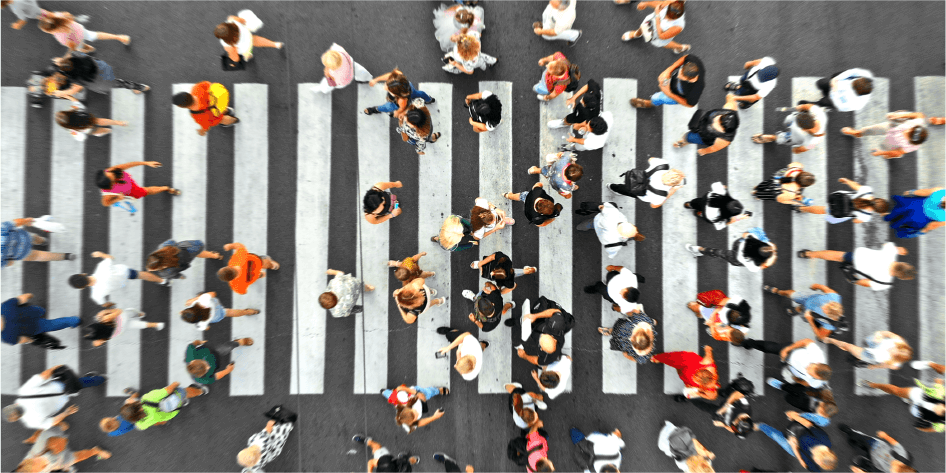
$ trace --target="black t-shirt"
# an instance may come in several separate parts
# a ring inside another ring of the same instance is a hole
[[[715,208],[719,210],[719,216],[713,220],[708,219],[704,211],[703,215],[704,218],[711,223],[724,222],[728,222],[731,218],[736,216],[738,214],[732,214],[727,207],[730,203],[736,201],[728,192],[722,195],[715,194],[710,198],[708,192],[707,196],[708,196],[706,205],[709,207]]]
[[[574,109],[566,118],[566,122],[572,124],[585,122],[599,116],[601,111],[601,87],[595,80],[591,79],[587,84],[588,90],[580,98],[576,103]],[[593,107],[586,107],[583,103],[585,98],[596,97],[599,103]]]
[[[539,365],[545,366],[559,360],[562,356],[562,350],[564,342],[564,337],[555,337],[557,342],[555,351],[552,353],[548,353],[542,350],[539,344],[539,339],[543,332],[534,330],[535,324],[533,324],[533,331],[527,340],[523,343],[523,347],[527,355],[532,356],[537,356]]]
[[[563,208],[561,204],[555,204],[554,199],[546,193],[542,187],[537,187],[528,191],[528,195],[524,204],[524,213],[531,224],[539,225],[559,216]],[[545,215],[540,213],[535,210],[535,201],[541,198],[548,200],[554,204],[554,212],[550,215]]]
[[[692,82],[678,80],[680,69],[679,67],[671,73],[670,84],[670,90],[674,93],[684,98],[687,104],[692,106],[697,104],[704,88],[704,83],[705,69],[700,59],[694,55],[686,55],[685,63],[692,63],[696,64],[699,70],[698,76],[696,80]]]
[[[484,321],[481,320],[483,332],[490,332],[499,326],[500,321],[502,317],[503,299],[499,288],[489,293],[483,293],[482,297],[488,300],[493,304],[494,310],[493,315],[488,320]],[[474,314],[476,311],[476,306],[474,306]]]
[[[504,288],[512,289],[515,285],[515,276],[512,261],[508,256],[501,252],[495,252],[494,259],[481,267],[481,277],[487,279],[491,280],[496,283],[497,287],[501,289]],[[497,269],[503,269],[506,274],[506,278],[502,279],[494,279],[491,273]]]
[[[472,100],[468,109],[474,122],[475,122],[484,124],[492,128],[498,126],[501,121],[501,109],[502,105],[497,96],[493,94],[484,99]],[[475,109],[477,104],[484,102],[490,106],[490,113],[485,115],[478,114]]]
[[[68,71],[60,69],[63,75],[72,80],[90,82],[94,81],[99,71],[94,59],[84,54],[73,55],[70,59],[72,67],[72,69]]]
[[[713,120],[718,116],[736,112],[726,109],[715,109],[707,112],[702,116],[699,123],[697,132],[706,145],[712,146],[717,138],[730,142],[734,139],[736,132],[736,128],[730,132],[721,132],[713,126]]]
[[[756,265],[760,265],[766,261],[771,256],[760,254],[760,249],[764,248],[771,246],[755,238],[746,238],[745,245],[743,251],[743,256],[753,261]]]

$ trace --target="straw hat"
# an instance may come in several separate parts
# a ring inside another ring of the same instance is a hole
[[[460,221],[460,217],[451,214],[443,223],[439,235],[439,242],[442,247],[447,250],[450,250],[458,245],[464,236],[463,227]]]

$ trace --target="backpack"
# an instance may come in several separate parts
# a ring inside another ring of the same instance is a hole
[[[693,441],[694,439],[692,432],[688,427],[677,427],[670,435],[668,439],[670,451],[675,461],[684,461],[688,458],[697,454],[697,452]]]
[[[830,194],[828,198],[829,210],[831,215],[836,218],[846,218],[854,216],[854,210],[851,195],[850,193],[843,191],[835,191]]]
[[[523,435],[510,440],[507,445],[507,457],[511,460],[518,466],[528,466],[530,452],[527,447],[527,438]],[[548,439],[547,433],[541,427],[538,431],[539,435]],[[542,448],[540,444],[535,450],[539,450]]]
[[[642,196],[646,194],[648,190],[661,197],[666,197],[668,193],[666,191],[657,189],[650,185],[650,179],[654,173],[671,169],[668,164],[661,164],[648,171],[644,171],[637,169],[632,169],[620,175],[625,178],[625,186],[630,194],[634,196]]]
[[[581,77],[581,73],[578,64],[570,64],[569,69],[569,82],[566,86],[565,91],[570,93],[578,90]]]

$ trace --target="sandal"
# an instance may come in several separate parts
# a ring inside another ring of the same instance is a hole
[[[147,85],[143,84],[138,84],[138,85],[134,90],[133,88],[133,93],[137,94],[141,94],[145,92],[151,91],[151,87]]]
[[[685,45],[681,47],[673,49],[673,52],[677,54],[681,54],[682,53],[690,50],[691,49],[691,45]]]
[[[450,393],[450,392],[449,388],[445,387],[440,387],[439,389],[440,391],[440,395],[444,396],[448,396]]]
[[[257,309],[245,309],[250,311],[253,312],[246,315],[257,315],[261,313],[261,311]]]
[[[796,307],[789,307],[785,309],[786,314],[791,317],[793,317],[799,314],[795,308]]]
[[[639,28],[638,30],[630,31],[625,32],[621,37],[621,40],[626,42],[640,37],[642,36],[642,34]]]
[[[799,250],[796,254],[797,257],[803,259],[812,259],[807,255],[810,250],[804,249],[803,250]]]
[[[374,114],[381,113],[377,108],[378,107],[371,107],[364,109],[363,113],[366,115],[370,115],[369,116]]]
[[[177,196],[181,195],[181,191],[179,189],[173,188],[169,188],[167,191],[168,194],[173,196]]]
[[[633,107],[638,108],[654,108],[652,103],[648,104],[648,100],[634,97],[636,98],[630,99],[630,103]]]
[[[610,336],[612,332],[612,328],[602,327],[598,327],[597,329],[600,334],[604,336]]]
[[[437,141],[440,138],[441,134],[440,132],[435,132],[431,137],[431,142],[433,143]]]
[[[766,292],[778,295],[778,290],[776,287],[768,285],[763,285],[762,289],[765,293]]]
[[[509,200],[514,200],[509,197],[509,195],[513,193],[507,192],[505,192],[501,195],[505,198]]]
[[[439,243],[439,236],[434,236],[430,238],[430,241],[437,243]]]
[[[673,147],[678,149],[681,148],[682,148],[688,144],[687,142],[683,140],[680,140],[673,143]]]

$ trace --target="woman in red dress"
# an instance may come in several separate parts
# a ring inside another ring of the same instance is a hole
[[[687,388],[684,392],[688,398],[698,396],[710,400],[715,400],[719,389],[717,368],[712,356],[712,348],[708,345],[704,347],[705,356],[701,357],[696,353],[683,351],[662,353],[652,356],[651,361],[655,363],[662,363],[677,370],[679,376]]]

